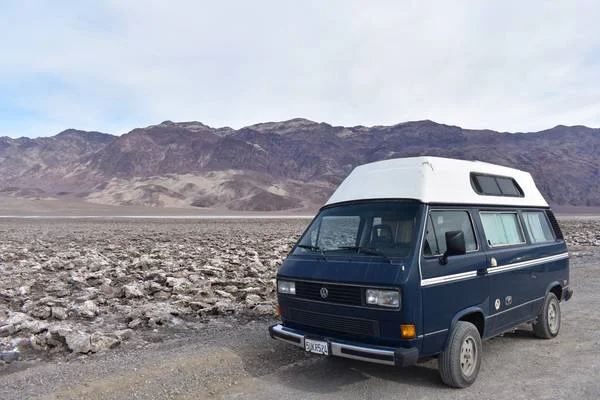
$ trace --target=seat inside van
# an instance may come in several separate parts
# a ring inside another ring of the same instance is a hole
[[[371,238],[369,243],[369,247],[374,248],[389,248],[394,247],[394,238],[392,230],[389,225],[383,224],[373,225],[371,232]]]

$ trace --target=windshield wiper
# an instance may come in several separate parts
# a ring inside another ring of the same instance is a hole
[[[306,245],[301,244],[297,244],[296,247],[302,248],[304,249],[308,249],[315,252],[320,252],[320,253],[323,258],[323,259],[327,260],[324,253],[323,249],[318,246]]]
[[[386,259],[388,262],[392,263],[392,261],[389,256],[388,256],[382,252],[374,248],[372,248],[361,246],[341,246],[337,248],[339,249],[350,250],[357,250],[358,254],[362,253],[368,255],[372,255],[379,256]]]

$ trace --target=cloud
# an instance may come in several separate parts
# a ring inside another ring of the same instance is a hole
[[[118,133],[164,120],[200,120],[210,125],[239,127],[258,122],[301,117],[343,125],[389,124],[425,118],[466,127],[516,131],[540,130],[559,124],[600,125],[600,43],[599,6],[594,2],[488,2],[466,1],[453,2],[271,1],[235,2],[172,1],[116,1],[90,2],[61,1],[1,3],[0,8],[0,118],[0,135],[50,135],[69,127]]]

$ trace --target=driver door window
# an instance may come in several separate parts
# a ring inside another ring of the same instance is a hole
[[[437,211],[430,211],[427,221],[423,247],[423,256],[433,256],[442,255],[446,250],[445,233],[451,231],[463,231],[465,239],[466,249],[467,252],[477,250],[477,243],[475,237],[471,220],[468,212],[464,211],[455,211],[451,210]]]

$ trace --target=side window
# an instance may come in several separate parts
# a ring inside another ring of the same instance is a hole
[[[530,239],[532,243],[541,243],[554,241],[554,237],[545,212],[540,211],[528,212],[522,212],[523,219]]]
[[[513,178],[475,173],[470,174],[472,186],[476,193],[483,195],[518,197],[524,197],[524,193],[518,184]]]
[[[500,195],[502,194],[500,189],[496,182],[496,178],[489,176],[480,176],[476,178],[481,188],[481,192],[486,194],[495,195]]]
[[[466,211],[434,211],[430,212],[427,222],[423,252],[424,256],[442,255],[446,250],[445,233],[451,231],[455,231],[459,230],[464,232],[466,248],[467,252],[472,251],[477,249],[477,245],[470,217]]]
[[[437,239],[430,215],[427,218],[427,222],[425,236],[425,240],[423,250],[423,256],[430,256],[434,255],[441,254],[439,250],[439,246],[437,242]]]
[[[502,246],[520,244],[525,242],[523,233],[516,212],[481,212],[480,215],[486,239],[490,246]]]

